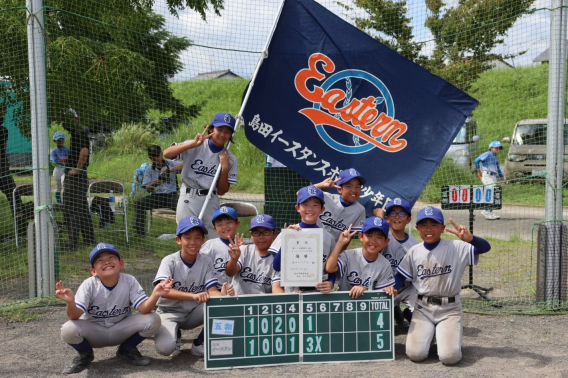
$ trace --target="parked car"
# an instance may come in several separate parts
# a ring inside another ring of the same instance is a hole
[[[474,117],[468,117],[460,129],[448,151],[447,151],[445,156],[451,158],[456,165],[468,170],[472,171],[475,169],[474,164],[474,160],[479,154],[479,150],[478,143],[480,138],[478,134],[477,122]]]
[[[539,175],[546,173],[546,154],[547,132],[547,119],[529,119],[518,121],[514,128],[512,138],[504,138],[503,141],[511,143],[505,163],[504,173],[506,178],[508,179]],[[568,177],[568,163],[567,159],[568,149],[568,119],[565,119],[564,129],[563,133],[565,149],[564,150],[564,178]]]

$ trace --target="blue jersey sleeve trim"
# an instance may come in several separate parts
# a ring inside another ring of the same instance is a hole
[[[343,264],[339,259],[337,265],[340,275],[340,277],[344,277],[345,272],[345,268]]]
[[[86,311],[86,309],[82,304],[75,302],[75,305],[85,313]]]
[[[273,266],[274,270],[279,272],[281,269],[281,251],[280,249],[277,251],[273,251],[277,254],[276,255],[273,260]]]
[[[153,282],[152,281],[153,286],[155,286],[162,281],[166,280],[169,277],[165,276],[159,276],[155,278]]]
[[[376,290],[381,290],[387,287],[394,286],[395,286],[395,280],[393,280],[384,285],[377,285],[373,288]]]
[[[145,295],[141,297],[134,303],[133,307],[136,309],[137,309],[139,305],[148,299],[148,296]]]
[[[397,271],[409,280],[413,280],[413,276],[409,273],[407,272],[399,266],[397,269]]]
[[[206,288],[207,290],[213,287],[216,287],[218,283],[218,279],[217,278],[213,278],[206,282]]]

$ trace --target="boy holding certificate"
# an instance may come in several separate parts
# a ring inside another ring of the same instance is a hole
[[[304,187],[299,190],[297,196],[297,203],[295,207],[301,218],[301,222],[296,225],[292,225],[287,228],[294,229],[299,231],[303,229],[318,228],[317,221],[320,214],[325,210],[324,205],[325,203],[323,191],[313,186]],[[313,292],[318,291],[322,293],[328,293],[332,291],[335,281],[335,274],[328,275],[324,268],[322,279],[322,282],[318,283],[315,287],[285,287],[285,292]],[[273,265],[275,271],[280,272],[282,253],[281,249],[282,241],[282,234],[279,234],[269,249],[271,253],[275,254]],[[335,241],[332,235],[323,229],[323,265],[324,267],[328,257],[333,249]],[[277,281],[273,286],[273,291],[276,291],[280,285]]]

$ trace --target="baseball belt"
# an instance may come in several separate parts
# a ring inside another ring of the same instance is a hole
[[[199,196],[205,196],[209,194],[209,189],[202,189],[192,188],[186,187],[186,194],[196,194]],[[213,195],[215,195],[217,194],[217,190],[213,190]]]
[[[418,300],[423,300],[421,299],[426,298],[427,303],[430,303],[438,305],[442,305],[444,300],[442,299],[447,298],[447,303],[454,303],[455,301],[455,297],[446,297],[430,296],[419,295],[417,296]]]

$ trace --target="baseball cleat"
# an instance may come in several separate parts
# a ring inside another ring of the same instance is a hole
[[[65,374],[73,374],[78,373],[84,370],[94,359],[94,354],[91,350],[91,352],[87,354],[80,354],[74,358],[71,365],[65,368],[63,372]]]
[[[116,353],[116,357],[125,361],[129,362],[133,365],[138,366],[145,366],[150,364],[151,362],[147,357],[142,356],[136,347],[133,347],[128,349],[124,349],[121,347],[119,347]]]

